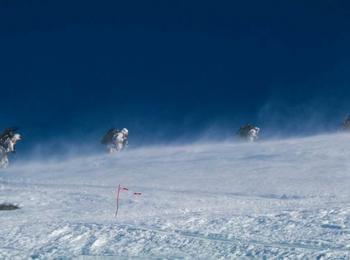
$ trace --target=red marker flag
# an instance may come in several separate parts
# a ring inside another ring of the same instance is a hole
[[[125,187],[123,187],[119,184],[117,188],[116,195],[116,208],[115,217],[117,217],[119,208],[119,204],[120,192],[127,191],[129,191],[129,189]],[[135,196],[139,196],[143,194],[140,192],[133,192],[134,197]]]

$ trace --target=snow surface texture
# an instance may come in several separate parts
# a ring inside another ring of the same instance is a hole
[[[0,203],[14,203],[20,205],[21,210],[0,212],[0,259],[50,259],[55,258],[106,259],[127,258],[150,259],[211,259],[256,258],[279,259],[283,258],[350,259],[350,135],[333,135],[246,144],[223,143],[217,144],[196,144],[188,146],[143,148],[112,155],[82,157],[60,162],[33,162],[0,171]],[[116,207],[115,193],[118,183],[128,187],[129,191],[121,193],[119,214],[117,220],[114,215]],[[132,192],[142,192],[142,196],[135,196]]]

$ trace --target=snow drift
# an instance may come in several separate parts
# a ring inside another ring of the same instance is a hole
[[[350,257],[350,160],[350,135],[339,134],[248,144],[221,143],[215,144],[198,144],[186,146],[142,148],[112,155],[78,157],[60,162],[35,161],[0,171],[0,203],[14,203],[20,206],[21,210],[0,212],[0,258],[22,258],[99,257],[180,258],[224,259],[241,257],[254,258],[304,257],[345,258]],[[121,194],[119,216],[115,218],[115,193],[118,183],[130,189]],[[132,192],[141,192],[142,196],[135,196]]]

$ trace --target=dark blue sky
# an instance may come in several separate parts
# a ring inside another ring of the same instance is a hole
[[[350,3],[346,1],[122,1],[21,1],[5,0],[0,2],[0,82],[2,97],[2,104],[0,112],[0,128],[10,125],[20,126],[29,142],[39,142],[47,137],[72,138],[81,142],[99,137],[105,128],[112,126],[129,127],[132,136],[140,142],[154,141],[149,133],[154,130],[162,140],[176,139],[184,135],[194,137],[209,127],[226,129],[223,133],[233,132],[238,125],[247,122],[255,122],[267,129],[276,129],[277,124],[283,131],[296,134],[305,131],[317,131],[330,129],[350,111],[350,77]]]

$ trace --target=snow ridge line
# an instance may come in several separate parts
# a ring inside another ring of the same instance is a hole
[[[350,250],[339,247],[326,247],[285,242],[267,242],[254,240],[234,239],[227,239],[224,235],[215,233],[202,234],[198,233],[194,233],[178,229],[165,229],[155,226],[141,226],[129,224],[115,224],[111,223],[107,225],[92,222],[90,223],[61,222],[54,228],[53,232],[58,229],[62,229],[62,226],[73,227],[74,231],[76,226],[87,228],[93,235],[95,227],[98,231],[101,227],[116,231],[121,228],[124,228],[126,232],[131,231],[138,231],[151,232],[160,234],[164,234],[168,236],[178,236],[193,239],[205,241],[212,243],[216,242],[239,246],[252,244],[264,247],[291,249],[301,249],[308,250],[313,252],[317,251],[326,252],[345,252],[350,254]],[[28,251],[10,247],[1,247],[5,250],[14,250],[29,253],[28,257],[39,256],[44,252],[46,247],[49,247],[62,236],[59,236],[52,240],[33,248],[29,249]],[[89,250],[89,244],[85,248],[87,253]],[[66,231],[63,235],[67,235]]]
[[[15,251],[22,252],[26,252],[26,250],[12,247],[4,246],[0,246],[0,250],[6,250]]]
[[[196,234],[189,232],[176,229],[172,231],[163,230],[159,228],[150,228],[130,225],[128,224],[123,224],[118,226],[134,229],[135,230],[148,231],[166,234],[169,235],[179,235],[185,237],[203,240],[213,242],[219,242],[233,244],[237,245],[242,244],[252,244],[267,247],[274,247],[290,249],[304,249],[314,251],[329,251],[346,252],[350,254],[349,249],[341,248],[337,248],[331,247],[325,248],[309,245],[305,245],[293,243],[283,242],[265,242],[254,240],[250,240],[236,239],[234,240],[228,239],[219,234],[212,233],[207,236],[202,234]],[[213,235],[213,237],[210,236]]]
[[[170,235],[177,235],[183,237],[205,241],[210,242],[216,242],[229,244],[239,246],[246,244],[252,244],[265,247],[277,248],[292,249],[302,249],[312,251],[326,251],[341,252],[345,252],[350,254],[350,250],[345,248],[333,247],[321,247],[310,245],[305,245],[296,243],[282,242],[266,242],[254,240],[234,239],[229,239],[224,237],[220,234],[210,233],[207,235],[201,234],[197,234],[177,229],[171,230],[164,230],[160,228],[156,227],[152,227],[138,226],[130,224],[108,224],[111,226],[128,229],[132,231],[138,231],[153,232],[161,234]],[[67,225],[81,225],[88,226],[92,225],[97,226],[105,226],[100,224],[94,223],[73,223],[67,222]]]
[[[299,196],[295,195],[277,194],[249,194],[237,192],[224,192],[216,191],[215,195],[213,195],[212,191],[210,192],[198,190],[193,191],[191,190],[170,190],[161,188],[153,187],[149,188],[140,186],[136,186],[133,188],[138,189],[145,190],[158,191],[170,193],[178,193],[197,194],[202,196],[204,195],[209,196],[216,196],[218,194],[230,197],[240,197],[256,199],[282,200],[295,200],[306,199],[306,197]],[[22,182],[14,182],[2,181],[0,178],[0,184],[12,185],[17,186],[15,185],[31,186],[48,187],[68,188],[84,187],[89,188],[104,189],[108,188],[109,189],[115,189],[117,186],[107,185],[80,184],[66,184],[44,183]],[[309,199],[313,199],[315,197],[309,197]]]

